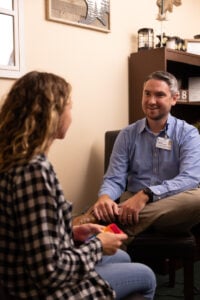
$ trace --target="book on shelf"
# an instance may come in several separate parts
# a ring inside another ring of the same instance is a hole
[[[199,102],[200,100],[200,77],[189,77],[188,80],[188,98],[189,102]]]

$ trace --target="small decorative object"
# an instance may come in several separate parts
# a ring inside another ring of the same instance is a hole
[[[162,35],[158,35],[156,36],[158,39],[158,44],[157,42],[156,47],[165,47],[168,39],[169,37],[164,34],[166,33],[162,33]]]
[[[180,89],[179,91],[180,95],[178,101],[183,102],[188,102],[188,97],[189,99],[188,94],[188,90],[184,89]]]
[[[146,49],[150,49],[154,48],[154,33],[152,28],[142,28],[138,30],[138,50]]]
[[[166,46],[166,47],[172,49],[176,50],[177,48],[177,41],[176,37],[170,37],[167,39]]]
[[[176,50],[184,51],[186,50],[185,47],[185,41],[179,37],[178,36],[174,36],[172,37],[167,37],[166,46],[168,48]]]
[[[83,27],[88,29],[92,29],[105,32],[110,32],[110,0],[81,0],[83,1],[77,0],[46,0],[46,5],[47,19],[49,20],[76,26]]]
[[[185,42],[185,40],[181,38],[177,37],[177,50],[186,51]]]
[[[162,35],[158,35],[156,36],[158,39],[158,44],[157,42],[156,47],[164,47],[175,50],[186,51],[186,49],[185,40],[177,36],[166,36],[164,32]]]

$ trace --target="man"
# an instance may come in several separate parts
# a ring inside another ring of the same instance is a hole
[[[170,113],[171,107],[175,105],[179,96],[179,92],[177,80],[172,74],[162,71],[157,71],[148,76],[143,86],[142,107],[146,117],[132,124],[121,130],[116,140],[112,153],[108,169],[104,177],[102,185],[99,192],[99,197],[93,208],[93,215],[100,221],[111,223],[110,222],[117,221],[126,228],[129,235],[135,235],[143,231],[151,225],[157,230],[163,232],[170,232],[180,233],[187,232],[195,225],[200,222],[200,136],[198,130],[193,126],[188,124],[184,121],[173,117]],[[120,197],[120,205],[116,201]]]

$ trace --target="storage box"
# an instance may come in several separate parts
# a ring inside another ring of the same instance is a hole
[[[200,102],[200,77],[189,77],[188,80],[188,98],[190,102]]]

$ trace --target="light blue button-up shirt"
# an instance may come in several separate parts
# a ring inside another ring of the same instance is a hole
[[[152,191],[154,195],[154,201],[188,190],[199,187],[200,179],[200,136],[198,131],[194,126],[190,125],[184,121],[169,115],[166,128],[157,135],[153,134],[146,125],[146,119],[141,119],[121,130],[116,140],[110,160],[110,163],[99,192],[99,196],[105,194],[109,195],[111,199],[115,200],[119,198],[126,188],[126,186],[128,191],[135,193],[145,187],[149,187]],[[156,144],[158,137],[166,138],[171,144],[171,149],[161,149]]]

